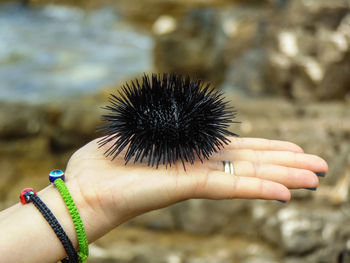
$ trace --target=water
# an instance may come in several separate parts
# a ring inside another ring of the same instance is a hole
[[[136,31],[125,23],[112,9],[107,8],[89,12],[74,8],[50,5],[41,8],[25,9],[18,5],[11,4],[9,5],[0,5],[0,100],[13,101],[22,101],[34,103],[65,99],[72,96],[90,92],[94,92],[105,85],[116,84],[125,79],[149,71],[152,63],[151,53],[153,46],[153,42],[150,36]]]

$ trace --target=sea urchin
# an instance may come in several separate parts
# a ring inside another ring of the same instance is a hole
[[[161,163],[167,165],[181,160],[185,169],[185,162],[193,163],[197,156],[202,161],[229,142],[225,135],[237,135],[227,130],[235,115],[235,110],[224,102],[222,93],[211,88],[209,84],[205,85],[199,80],[192,80],[188,77],[184,77],[180,75],[164,73],[150,76],[144,75],[141,81],[137,80],[124,84],[118,96],[111,94],[110,105],[103,108],[110,111],[101,117],[106,123],[98,128],[105,132],[105,136],[98,142],[100,146],[113,142],[104,155],[116,157],[128,146],[124,157],[127,164],[133,157],[135,162],[148,159],[148,165],[157,166]]]

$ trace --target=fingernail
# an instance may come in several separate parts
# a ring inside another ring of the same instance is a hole
[[[320,177],[325,177],[326,175],[326,173],[324,172],[316,172],[316,175]]]
[[[316,191],[317,189],[317,187],[313,187],[315,188],[305,188],[305,189],[313,191]]]
[[[282,203],[286,203],[286,201],[284,200],[277,200],[277,201]]]

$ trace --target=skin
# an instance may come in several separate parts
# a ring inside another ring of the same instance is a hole
[[[187,199],[196,198],[212,199],[216,200],[240,198],[247,199],[290,200],[291,196],[289,189],[318,187],[319,181],[314,172],[328,172],[328,164],[320,157],[306,153],[297,145],[289,142],[252,138],[241,138],[231,137],[231,143],[203,163],[197,161],[192,165],[188,164],[185,172],[180,162],[166,169],[162,165],[157,169],[141,164],[132,164],[124,165],[123,153],[113,161],[103,155],[110,145],[99,148],[97,144],[98,139],[89,143],[73,154],[66,168],[66,184],[76,204],[84,224],[89,244],[124,222],[138,215],[157,209],[162,208]],[[0,212],[0,251],[1,259],[5,262],[56,262],[65,256],[65,251],[52,230],[38,210],[31,203],[26,205],[18,204]],[[37,193],[55,215],[77,249],[78,245],[72,220],[58,191],[53,186],[49,186]],[[235,176],[223,172],[222,160],[232,160],[234,164]]]

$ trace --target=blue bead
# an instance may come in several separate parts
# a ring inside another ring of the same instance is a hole
[[[49,175],[49,179],[51,184],[54,184],[54,181],[59,178],[63,180],[64,182],[65,180],[65,176],[64,172],[58,169],[54,169],[56,170],[51,171]]]

